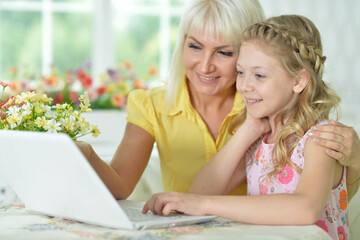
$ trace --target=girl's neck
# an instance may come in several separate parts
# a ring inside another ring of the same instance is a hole
[[[284,123],[287,123],[292,120],[288,118],[293,114],[288,114],[294,111],[294,106],[297,104],[299,96],[295,96],[290,102],[287,108],[280,110],[272,116],[268,116],[271,129],[271,131],[269,135],[268,134],[267,142],[270,143],[276,143],[276,141],[280,133],[284,126]]]
[[[269,118],[269,121],[271,129],[270,133],[267,138],[267,143],[271,144],[276,143],[277,138],[279,134],[283,127],[283,124],[280,117],[275,117],[273,118]]]

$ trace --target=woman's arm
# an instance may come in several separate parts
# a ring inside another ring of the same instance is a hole
[[[332,187],[338,184],[338,181],[341,177],[341,166],[336,163],[336,161],[327,156],[322,148],[309,139],[306,144],[305,149],[305,162],[303,171],[298,185],[294,194],[280,194],[249,196],[209,196],[193,194],[173,193],[166,193],[154,194],[145,205],[143,211],[144,213],[150,210],[156,214],[167,215],[174,210],[186,213],[192,215],[215,215],[243,222],[257,224],[302,225],[313,224],[320,218],[330,194]]]
[[[189,190],[190,193],[220,195],[229,193],[237,186],[244,181],[246,176],[245,171],[245,154],[248,148],[265,132],[269,130],[267,120],[251,119],[248,118],[239,128],[231,139],[223,147],[199,172],[196,176]]]
[[[360,185],[360,141],[358,135],[354,129],[340,123],[334,121],[330,121],[331,125],[326,125],[316,126],[316,129],[312,129],[313,134],[312,137],[316,143],[326,148],[326,154],[334,158],[342,165],[348,167],[347,182],[347,186],[349,199],[351,199],[358,190]]]
[[[118,199],[126,199],[132,192],[140,178],[148,162],[154,143],[154,138],[147,132],[134,124],[128,123],[126,127],[125,133],[123,138],[115,153],[110,165],[102,161],[90,145],[84,142],[77,142],[78,146],[102,180],[117,200]]]

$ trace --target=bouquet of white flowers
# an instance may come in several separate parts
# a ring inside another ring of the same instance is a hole
[[[55,133],[59,132],[68,134],[75,142],[77,138],[91,133],[96,138],[100,133],[96,125],[90,125],[85,118],[81,116],[81,113],[91,111],[89,98],[86,92],[79,98],[80,103],[78,107],[80,111],[77,111],[72,105],[67,103],[52,105],[53,98],[48,98],[46,94],[41,94],[33,92],[22,92],[22,93],[7,99],[2,104],[0,101],[0,129],[7,130],[37,131]],[[4,88],[9,85],[1,82],[0,82],[0,83]]]

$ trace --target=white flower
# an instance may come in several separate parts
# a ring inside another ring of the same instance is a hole
[[[51,107],[47,105],[41,104],[39,105],[44,113],[51,111]]]
[[[89,121],[88,123],[84,117],[79,117],[77,120],[77,126],[80,130],[81,133],[85,133],[89,131],[90,130],[90,126]]]
[[[70,121],[75,122],[76,120],[75,116],[71,115],[69,117]]]
[[[35,99],[36,95],[34,92],[22,92],[21,94],[16,97],[15,102],[18,104],[23,103],[34,102],[34,97]]]
[[[61,118],[60,121],[62,125],[66,131],[73,132],[75,128],[75,124],[74,121],[73,121],[69,118]]]
[[[31,114],[32,112],[32,105],[29,103],[24,104],[21,108],[23,110],[22,115],[22,116],[26,116]]]
[[[11,128],[15,128],[16,127],[20,124],[21,124],[22,118],[21,114],[17,113],[15,113],[11,114],[11,115],[7,117],[7,120],[11,127]]]
[[[80,96],[79,100],[83,103],[83,105],[88,107],[89,105],[90,107],[90,100],[88,94],[88,92],[85,92],[84,94]]]
[[[66,103],[64,104],[57,104],[53,107],[56,109],[66,109],[67,105]]]
[[[92,109],[88,107],[92,104],[90,104],[90,100],[88,94],[88,92],[85,92],[84,94],[80,96],[79,101],[80,99],[81,105],[80,103],[81,112],[91,112],[92,110]]]
[[[87,106],[86,106],[81,103],[80,105],[81,111],[82,112],[90,112],[93,110]]]
[[[45,126],[44,129],[51,133],[56,133],[61,130],[61,123],[57,122],[56,121],[55,119],[51,119],[47,121]]]
[[[45,128],[47,121],[45,117],[43,116],[41,117],[37,117],[36,121],[35,119],[35,123],[38,127],[42,127]]]
[[[7,115],[13,115],[18,113],[19,112],[19,108],[15,106],[14,108],[14,106],[10,106],[7,111],[7,113],[6,111]]]
[[[53,119],[54,117],[54,120],[57,116],[57,113],[54,111],[50,111],[52,110],[49,111],[45,113],[45,117],[49,119]]]

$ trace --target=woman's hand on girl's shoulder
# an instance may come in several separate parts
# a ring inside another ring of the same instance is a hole
[[[326,154],[335,159],[342,165],[345,166],[360,168],[360,141],[357,132],[351,127],[349,127],[341,123],[331,120],[329,125],[321,125],[311,128],[312,135],[310,135],[314,140],[318,144],[326,148]]]

